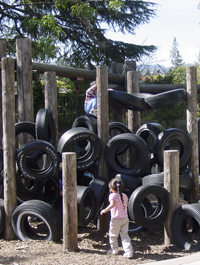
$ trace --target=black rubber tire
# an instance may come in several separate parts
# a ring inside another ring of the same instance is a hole
[[[34,140],[36,141],[31,141],[25,144],[18,150],[17,155],[17,164],[22,173],[25,177],[31,178],[37,180],[41,180],[55,175],[59,165],[59,160],[57,152],[54,146],[50,143],[46,141],[42,140]],[[36,150],[37,150],[44,154],[48,156],[48,161],[45,166],[43,163],[43,167],[34,167],[28,163],[27,158],[31,153]]]
[[[11,219],[13,229],[18,238],[23,241],[26,240],[44,240],[53,241],[57,242],[61,238],[62,228],[62,224],[60,216],[56,210],[49,204],[45,202],[38,200],[30,200],[23,203],[16,208],[13,212]],[[40,231],[36,231],[39,230],[32,227],[30,221],[31,217],[33,219],[37,219],[36,223],[42,222],[41,226],[42,230]],[[41,233],[45,233],[42,237]]]
[[[34,199],[38,199],[38,197],[41,187],[41,181],[36,181],[38,180],[27,178],[29,177],[24,176],[20,170],[17,170],[16,174],[17,186],[17,195],[18,199],[22,200],[23,201]]]
[[[177,89],[169,91],[168,91],[157,94],[150,97],[145,98],[146,103],[153,109],[156,109],[165,107],[177,104],[182,102],[186,102],[187,95],[186,95],[187,93],[185,89]]]
[[[78,116],[74,121],[72,125],[72,128],[78,127],[82,127],[86,128],[95,133],[97,133],[97,118],[93,117],[95,116],[87,115],[80,115],[82,116]]]
[[[93,218],[94,218],[95,214],[96,200],[94,192],[92,188],[85,186],[77,186],[77,195],[78,213],[78,226],[82,227],[86,227]]]
[[[35,123],[29,122],[18,122],[20,123],[16,123],[15,126],[15,136],[17,137],[19,134],[24,133],[30,134],[35,140],[36,138]]]
[[[191,172],[190,172],[187,170],[180,172],[179,177],[179,185],[180,191],[188,192],[192,189],[194,185],[194,181],[192,175],[191,177]],[[152,185],[158,185],[163,187],[164,185],[164,172],[160,172],[162,173],[148,175],[143,177],[142,180],[142,185],[147,185],[145,186]]]
[[[101,148],[101,141],[99,137],[97,135],[86,128],[82,127],[77,127],[69,130],[64,133],[60,138],[58,142],[57,149],[57,150],[60,155],[60,158],[63,152],[75,152],[77,156],[77,169],[80,170],[86,170],[91,167],[98,158],[100,154]],[[89,144],[88,143],[87,148],[83,154],[80,154],[75,145],[75,143],[79,142],[81,140],[87,140]]]
[[[148,147],[145,141],[140,137],[134,134],[128,133],[122,133],[124,134],[117,135],[110,139],[107,144],[105,150],[105,160],[110,170],[123,174],[138,177],[143,175],[149,167],[150,159],[150,152]],[[127,168],[121,163],[117,157],[119,148],[119,147],[123,145],[126,145],[135,148],[137,151],[137,162],[134,157],[134,162],[132,158],[133,157],[130,157],[131,161],[131,167]]]
[[[129,189],[133,191],[137,188],[142,185],[142,179],[138,177],[131,176],[123,174],[116,174],[115,177],[119,179],[122,183],[123,187]]]
[[[191,151],[191,145],[189,136],[186,133],[179,129],[175,128],[171,128],[165,130],[159,134],[154,144],[153,150],[155,158],[162,167],[164,163],[164,152],[165,150],[169,150],[173,148],[178,149],[179,148],[174,148],[173,143],[171,146],[170,142],[174,141],[179,144],[180,150],[179,149],[180,154],[179,157],[180,155],[179,167],[182,168],[187,165],[188,162],[190,157]]]
[[[151,107],[147,104],[145,100],[141,98],[136,95],[121,91],[108,90],[109,101],[115,105],[117,105],[123,108],[138,111],[143,111],[151,109]]]
[[[42,181],[41,186],[41,193],[40,198],[41,200],[46,202],[53,206],[57,204],[60,199],[60,193],[59,182],[56,177],[52,177],[54,176],[51,177],[46,179]]]
[[[168,214],[169,206],[169,194],[167,190],[160,186],[154,185],[144,186],[142,185],[135,190],[130,197],[128,211],[129,209],[129,214],[132,220],[133,220],[139,225],[146,228],[154,227],[155,226],[163,223],[166,219]],[[157,199],[158,204],[157,202],[156,208],[153,213],[149,216],[145,215],[143,210],[142,205],[144,201],[150,194],[153,194]]]
[[[200,249],[200,205],[199,203],[196,203],[192,204],[188,204],[182,205],[174,211],[171,227],[172,229],[173,242],[175,244],[183,249],[191,251],[199,251]],[[187,224],[188,220],[190,220],[190,224],[192,219],[197,225],[197,231],[192,231],[193,235],[198,235],[198,240],[195,240],[198,242],[194,242],[188,231]]]
[[[108,179],[101,177],[97,177],[91,181],[89,185],[89,186],[94,192],[96,200],[96,213],[97,213],[103,203],[104,198],[105,194],[108,190]]]
[[[54,147],[56,143],[56,129],[54,119],[52,113],[53,112],[49,109],[42,108],[41,110],[40,108],[36,115],[35,128],[36,126],[36,133],[37,139],[44,140],[50,142]]]
[[[165,128],[161,125],[158,123],[146,123],[148,124],[144,124],[136,131],[136,135],[137,135],[144,139],[149,147],[152,153],[153,151],[153,147],[154,143],[158,136]]]
[[[110,140],[113,136],[123,133],[132,133],[130,129],[124,124],[120,122],[110,122],[108,126],[109,126],[109,138]],[[126,151],[127,147],[127,145],[123,145],[125,146],[121,146],[118,151],[118,154],[121,154]]]
[[[5,214],[4,205],[4,201],[1,197],[0,200],[0,234],[1,236],[4,232],[5,224]]]

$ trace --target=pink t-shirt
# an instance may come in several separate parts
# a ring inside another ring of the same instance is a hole
[[[112,199],[113,200],[114,200],[115,205],[114,206],[111,210],[111,219],[118,218],[123,218],[128,217],[127,214],[128,197],[123,193],[122,194],[124,203],[124,207],[123,208],[123,204],[120,196],[119,193],[111,193],[108,199],[110,203]]]

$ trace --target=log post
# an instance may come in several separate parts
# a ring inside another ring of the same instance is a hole
[[[171,227],[172,217],[175,210],[179,205],[179,151],[175,150],[167,150],[165,151],[164,152],[164,188],[169,191],[170,202],[169,207],[169,211],[167,219],[164,223],[164,242],[165,246],[171,245],[170,244],[172,238],[171,231]]]
[[[186,82],[187,96],[187,108],[186,112],[187,120],[187,130],[190,138],[191,144],[191,151],[192,149],[189,165],[194,177],[194,185],[192,189],[190,190],[188,198],[189,203],[194,203],[198,201],[199,199],[199,161],[198,140],[198,135],[197,114],[197,78],[196,67],[194,66],[190,66],[192,67],[187,67],[186,72],[187,84]]]
[[[2,146],[2,138],[3,134],[2,123],[2,79],[1,68],[0,70],[0,146]],[[6,41],[4,40],[0,40],[0,60],[1,62],[1,58],[6,57]],[[1,170],[2,169],[2,165],[0,165]]]
[[[104,151],[107,143],[109,139],[109,135],[108,116],[108,71],[107,66],[101,66],[97,67],[97,123],[98,135],[101,140],[102,145],[101,147],[101,151],[98,164],[98,175],[100,176],[108,179],[109,175],[109,171],[106,165],[106,163],[104,157]],[[100,217],[100,221],[99,223],[100,227],[99,228],[101,232],[105,233],[108,231],[109,221],[109,215],[103,215]],[[105,204],[109,203],[108,202],[108,198],[104,198],[105,200]]]
[[[10,240],[15,239],[15,234],[12,228],[11,221],[11,216],[13,212],[17,205],[17,194],[16,183],[15,160],[15,101],[14,78],[14,59],[10,58],[1,58],[2,72],[2,96],[3,118],[3,150],[4,172],[4,197],[5,219],[5,239]]]
[[[44,85],[45,103],[45,107],[46,109],[50,109],[52,112],[56,128],[56,144],[58,140],[58,124],[57,105],[57,88],[56,77],[56,73],[54,72],[45,72],[44,75]]]
[[[32,50],[31,43],[32,45],[31,39],[27,38],[21,38],[16,40],[16,44],[17,74],[17,92],[18,96],[17,96],[18,118],[18,122],[26,121],[33,122],[34,120],[33,101],[32,80]]]
[[[127,74],[127,92],[131,94],[134,93],[139,93],[139,79],[137,71],[128,71]],[[134,133],[136,133],[136,132],[141,125],[140,116],[140,112],[138,111],[128,110],[127,120],[128,124],[128,128]]]
[[[68,153],[62,153],[62,177],[63,207],[63,250],[64,252],[71,251],[77,251],[78,249],[78,229],[77,206],[77,187],[76,164],[76,154],[71,152],[66,152]]]

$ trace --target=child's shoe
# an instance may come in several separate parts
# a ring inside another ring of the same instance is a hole
[[[107,251],[108,254],[117,255],[118,255],[118,249],[109,249],[111,250]]]
[[[123,254],[123,257],[131,259],[133,258],[133,252],[129,251],[131,252],[127,252]]]

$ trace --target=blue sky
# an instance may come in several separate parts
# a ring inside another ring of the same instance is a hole
[[[197,59],[198,55],[200,51],[200,10],[198,7],[200,0],[153,0],[151,1],[158,4],[157,11],[157,17],[151,19],[149,24],[141,25],[136,29],[136,35],[124,35],[120,33],[113,33],[109,31],[108,37],[117,40],[123,40],[121,41],[142,45],[153,45],[158,46],[158,50],[152,57],[149,63],[158,63],[167,66],[171,66],[170,56],[170,52],[172,49],[172,44],[175,36],[177,41],[178,45],[179,52],[182,57],[183,61],[187,64],[193,64]]]

